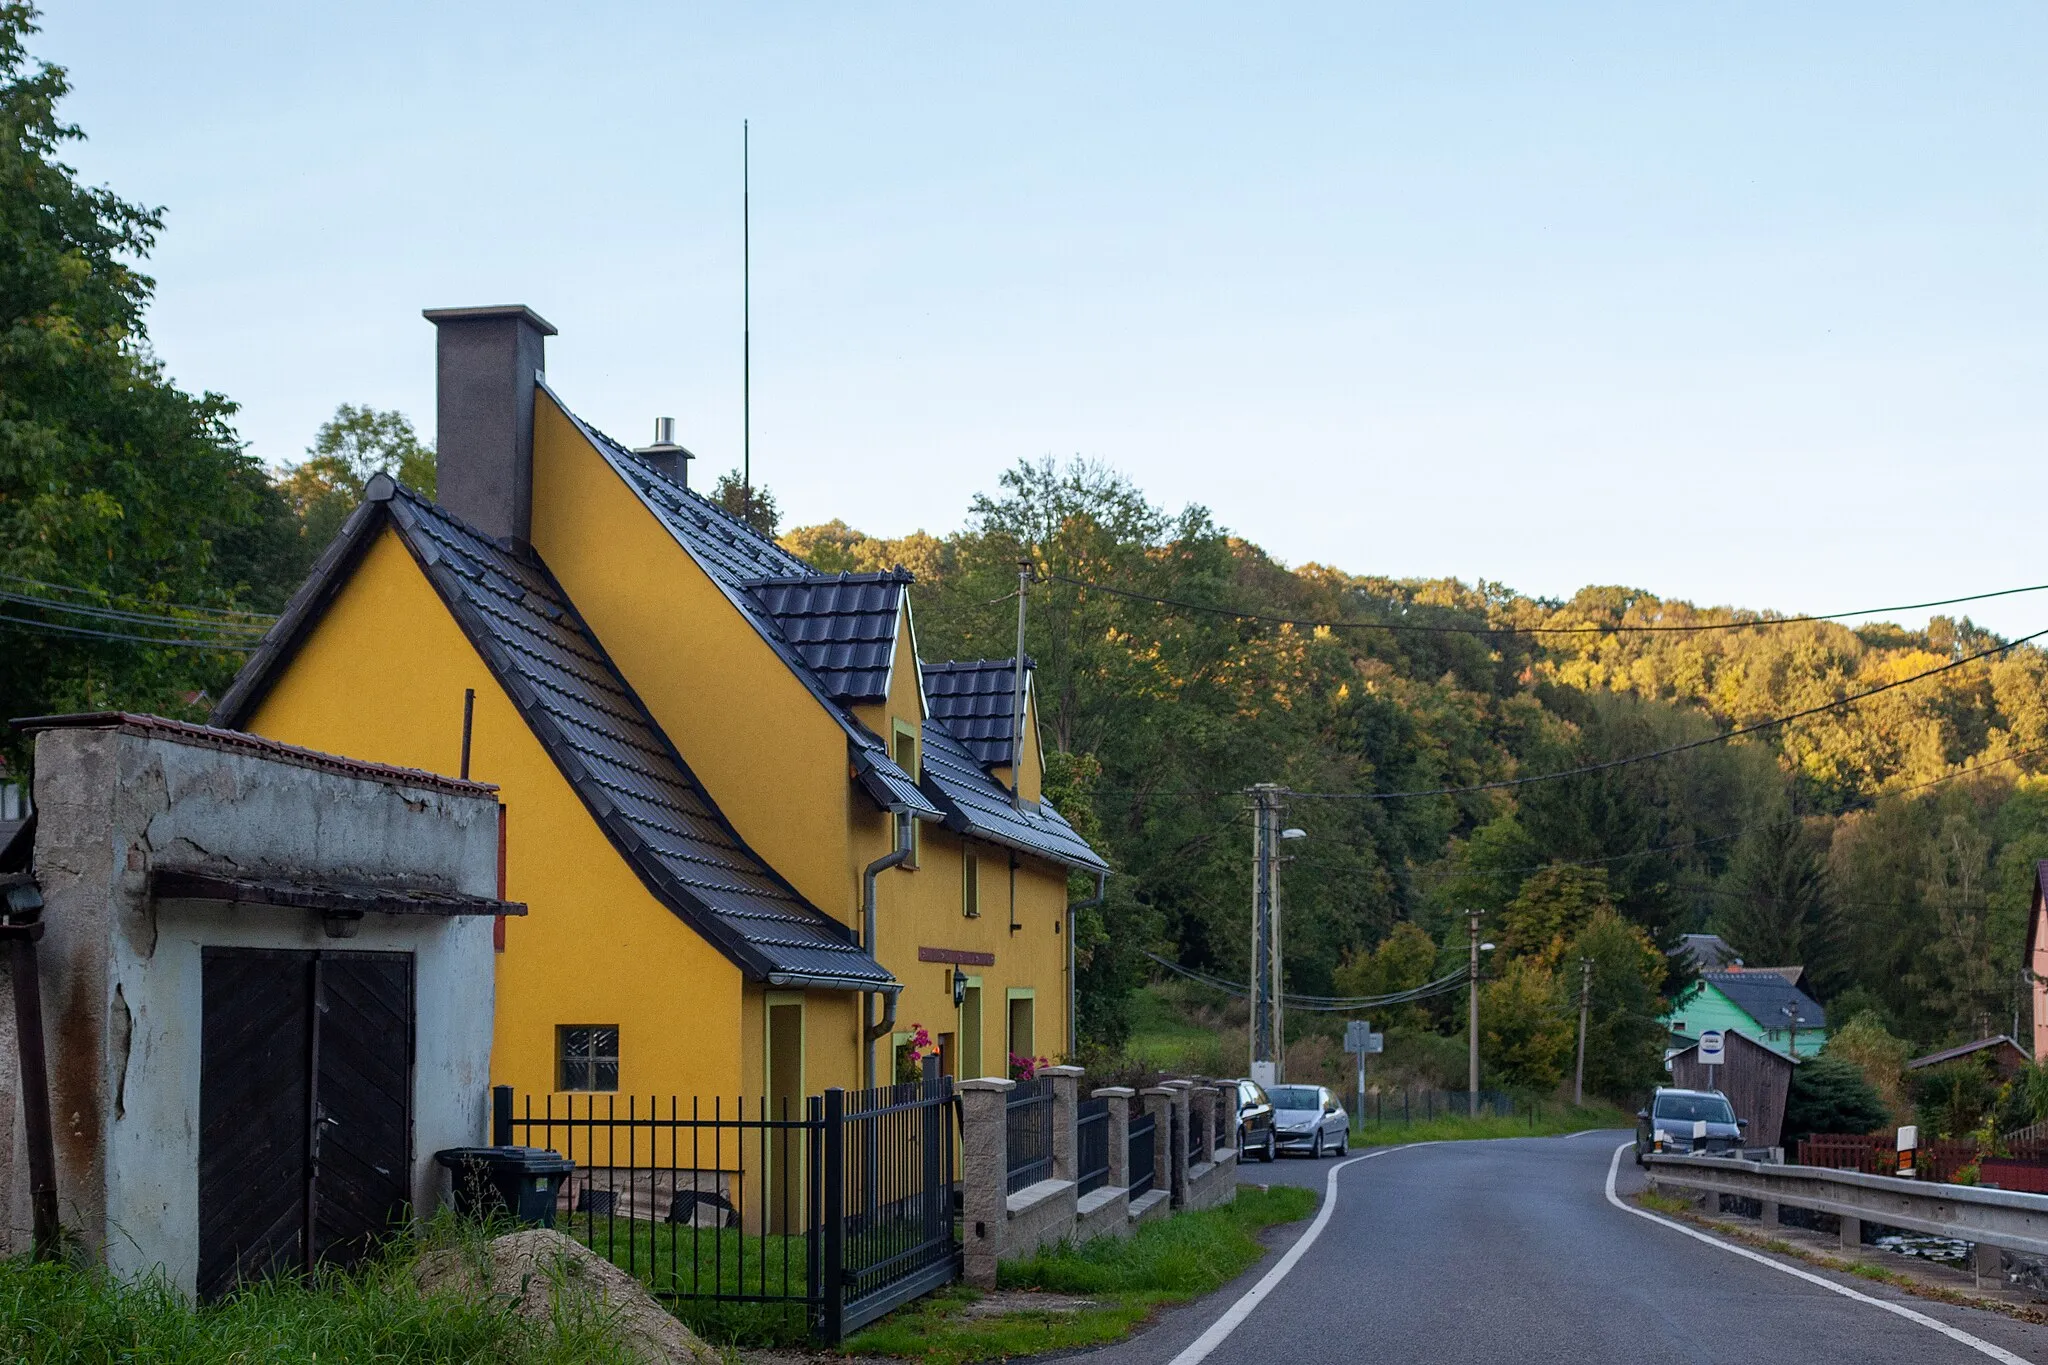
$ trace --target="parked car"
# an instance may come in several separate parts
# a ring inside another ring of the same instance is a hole
[[[1277,1085],[1268,1093],[1275,1111],[1275,1124],[1280,1151],[1305,1153],[1318,1159],[1326,1154],[1342,1154],[1348,1151],[1349,1116],[1345,1109],[1328,1088],[1308,1085]]]
[[[1748,1122],[1737,1118],[1725,1096],[1721,1092],[1657,1088],[1650,1105],[1639,1111],[1635,1152],[1638,1165],[1652,1152],[1740,1157]]]
[[[1274,1119],[1274,1108],[1266,1092],[1254,1080],[1240,1079],[1235,1082],[1238,1091],[1237,1146],[1241,1160],[1253,1156],[1264,1162],[1273,1162],[1278,1151]]]

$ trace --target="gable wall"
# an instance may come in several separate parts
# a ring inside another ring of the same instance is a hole
[[[533,543],[610,656],[735,828],[751,847],[823,912],[857,926],[859,866],[888,848],[886,829],[867,843],[874,853],[857,848],[846,734],[749,622],[544,392],[536,398]]]
[[[453,774],[459,767],[464,688],[476,689],[471,776],[498,785],[507,811],[507,897],[529,904],[529,915],[505,921],[506,951],[497,957],[497,1009],[491,1074],[524,1095],[553,1091],[557,1024],[618,1024],[621,1029],[621,1088],[631,1093],[739,1094],[740,971],[656,899],[616,851],[463,634],[394,530],[385,529],[249,721],[251,732],[339,754]]]

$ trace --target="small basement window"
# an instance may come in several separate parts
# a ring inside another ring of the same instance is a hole
[[[616,1092],[619,1088],[619,1025],[565,1025],[558,1027],[558,1067],[557,1090],[564,1091]]]

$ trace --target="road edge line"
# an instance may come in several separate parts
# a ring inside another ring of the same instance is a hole
[[[1229,1337],[1251,1312],[1290,1272],[1320,1235],[1332,1217],[1336,1204],[1338,1175],[1351,1165],[1427,1144],[1408,1144],[1367,1153],[1341,1161],[1331,1168],[1326,1178],[1326,1191],[1322,1206],[1311,1225],[1283,1256],[1281,1260],[1235,1302],[1193,1342],[1172,1358],[1168,1365],[1198,1365]]]
[[[1714,1237],[1701,1231],[1626,1203],[1617,1195],[1616,1184],[1621,1154],[1634,1146],[1633,1139],[1618,1146],[1612,1155],[1604,1189],[1606,1200],[1618,1209],[1671,1229],[1713,1247],[1750,1260],[1838,1294],[1908,1319],[2007,1365],[2030,1365],[2023,1357],[1916,1310],[1871,1296],[1813,1273],[1781,1262],[1764,1254]]]

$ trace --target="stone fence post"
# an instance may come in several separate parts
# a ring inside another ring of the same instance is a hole
[[[969,1283],[981,1287],[993,1287],[1007,1227],[1008,1172],[1006,1103],[1015,1082],[999,1078],[976,1078],[955,1083],[962,1106],[962,1195],[964,1272]]]
[[[1128,1188],[1130,1184],[1129,1149],[1130,1102],[1137,1092],[1129,1087],[1112,1087],[1093,1089],[1091,1098],[1108,1100],[1108,1188]]]
[[[1144,1109],[1154,1120],[1153,1140],[1154,1144],[1154,1188],[1171,1193],[1173,1189],[1171,1152],[1172,1114],[1172,1089],[1163,1086],[1144,1089],[1141,1094]]]
[[[1192,1088],[1190,1092],[1190,1121],[1195,1127],[1196,1141],[1193,1159],[1203,1163],[1213,1163],[1215,1159],[1215,1113],[1217,1094],[1213,1086],[1203,1083]]]
[[[1173,1208],[1185,1207],[1189,1194],[1189,1156],[1187,1135],[1191,1118],[1190,1103],[1191,1082],[1183,1080],[1165,1081],[1165,1087],[1170,1091],[1172,1120],[1170,1127],[1168,1156]]]
[[[1059,1065],[1045,1068],[1037,1074],[1050,1080],[1052,1091],[1052,1179],[1078,1182],[1077,1122],[1078,1118],[1078,1080],[1084,1073],[1084,1067]]]

